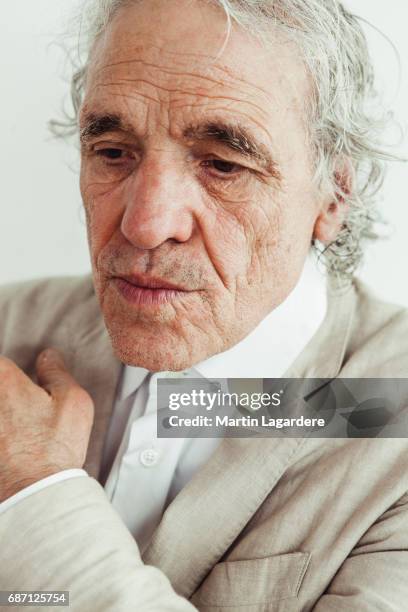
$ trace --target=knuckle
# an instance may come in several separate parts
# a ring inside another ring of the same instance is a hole
[[[0,382],[10,382],[15,379],[18,371],[17,367],[13,361],[6,357],[0,356]]]
[[[14,366],[14,362],[10,359],[4,356],[0,355],[0,368],[5,369],[9,368],[13,366]]]

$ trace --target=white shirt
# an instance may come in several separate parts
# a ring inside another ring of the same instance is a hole
[[[183,372],[169,372],[151,373],[143,368],[124,366],[107,435],[102,461],[100,480],[104,485],[107,496],[136,540],[142,552],[147,545],[167,506],[213,453],[220,442],[221,438],[157,438],[156,427],[156,404],[157,377],[252,378],[273,378],[282,376],[318,329],[323,321],[327,308],[326,285],[325,277],[317,270],[315,260],[309,256],[297,285],[284,302],[274,310],[243,340],[225,352],[214,356]],[[73,477],[89,477],[85,471],[79,469],[63,471],[36,482],[0,504],[0,512],[5,511],[20,500],[37,491],[58,481]]]

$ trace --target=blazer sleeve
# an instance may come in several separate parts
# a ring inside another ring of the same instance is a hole
[[[196,609],[186,600],[178,596],[173,590],[169,581],[160,570],[143,564],[135,541],[108,500],[101,485],[94,479],[90,478],[74,478],[53,484],[46,488],[31,495],[7,510],[0,517],[0,590],[54,590],[70,592],[70,611],[75,612],[151,612],[159,610],[165,612],[191,612]],[[52,610],[62,609],[53,606]]]
[[[313,609],[313,612],[350,612],[350,610],[361,612],[371,612],[376,609],[385,612],[403,612],[407,611],[408,593],[408,494],[406,494],[380,517],[363,536],[344,562],[328,587]]]

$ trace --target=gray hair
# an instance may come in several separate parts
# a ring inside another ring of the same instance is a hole
[[[378,194],[384,179],[386,162],[398,158],[388,152],[382,142],[382,133],[391,116],[383,111],[374,84],[373,70],[364,33],[357,17],[348,12],[338,0],[201,0],[220,5],[227,17],[227,39],[233,22],[257,36],[267,44],[272,25],[297,44],[312,81],[312,95],[307,105],[309,137],[313,153],[314,175],[317,186],[330,194],[334,202],[347,206],[346,219],[335,241],[325,246],[314,242],[314,247],[321,254],[330,274],[342,280],[351,278],[362,258],[364,240],[376,237],[373,224],[380,219],[378,211]],[[83,60],[77,66],[71,82],[71,95],[73,114],[64,122],[51,122],[51,128],[60,135],[75,134],[78,129],[78,113],[82,102],[87,72],[93,46],[120,9],[139,0],[88,0],[81,12],[81,26],[84,51]],[[340,184],[339,176],[339,163],[348,163],[353,174],[352,187]]]

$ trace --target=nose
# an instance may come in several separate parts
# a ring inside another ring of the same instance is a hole
[[[126,239],[134,246],[141,249],[153,249],[170,239],[180,242],[187,242],[193,233],[194,219],[192,205],[193,193],[186,183],[186,179],[174,163],[142,162],[135,174],[128,179],[124,193],[124,211],[121,223],[121,230]]]

